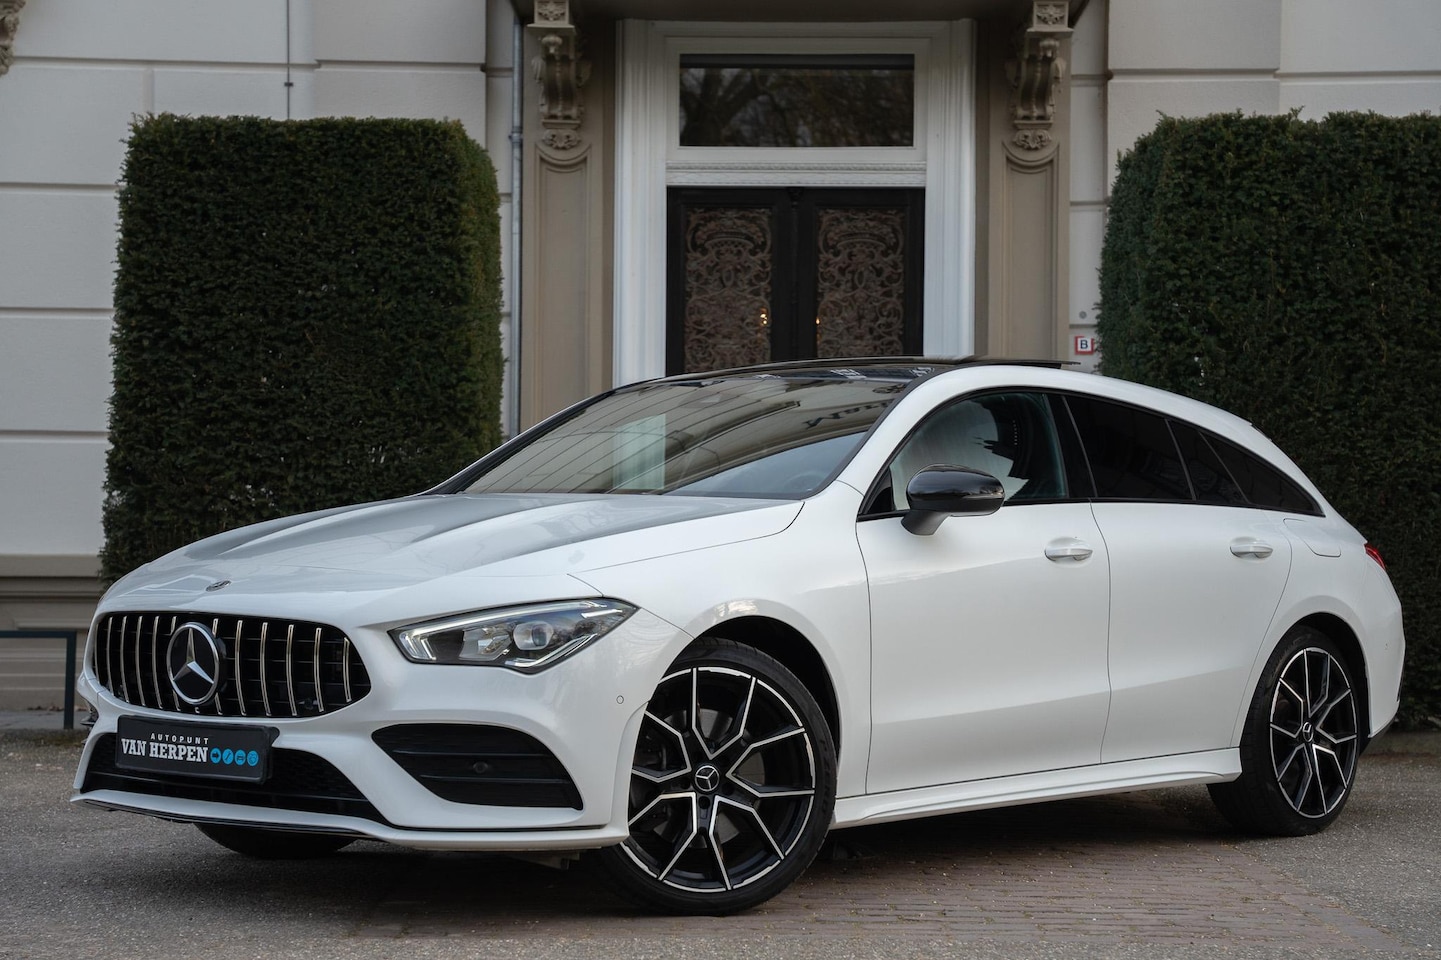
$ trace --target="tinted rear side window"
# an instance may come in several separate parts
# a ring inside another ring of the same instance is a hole
[[[1246,505],[1249,501],[1204,436],[1198,429],[1182,422],[1170,421],[1171,428],[1189,474],[1196,499],[1206,503],[1237,505]]]
[[[1139,409],[1090,397],[1068,396],[1067,400],[1088,459],[1099,499],[1189,501],[1193,495],[1175,443],[1165,418]]]
[[[1320,510],[1308,494],[1282,473],[1253,454],[1219,437],[1211,436],[1207,439],[1236,482],[1240,491],[1251,505],[1290,512],[1320,515]]]

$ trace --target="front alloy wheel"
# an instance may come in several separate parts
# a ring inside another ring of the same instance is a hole
[[[1271,659],[1249,712],[1241,744],[1242,776],[1232,783],[1210,785],[1210,792],[1220,811],[1237,827],[1247,831],[1284,835],[1300,835],[1318,832],[1338,816],[1352,789],[1361,745],[1357,695],[1343,655],[1331,639],[1308,627],[1298,627],[1289,633]]]
[[[602,862],[632,900],[673,912],[719,914],[741,910],[767,900],[792,882],[814,857],[829,827],[835,794],[835,759],[830,731],[812,696],[784,666],[753,648],[721,640],[705,640],[691,647],[659,683],[642,720],[629,784],[629,840],[602,852]]]

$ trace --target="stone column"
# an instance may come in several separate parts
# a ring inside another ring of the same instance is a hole
[[[522,194],[522,252],[519,401],[522,428],[610,385],[611,339],[610,325],[612,248],[610,198],[610,78],[613,73],[611,45],[603,31],[583,37],[572,20],[570,0],[536,0],[534,22],[526,27],[526,50],[533,82],[526,86]]]
[[[987,270],[984,352],[993,356],[1048,359],[1067,358],[1068,307],[1069,163],[1070,96],[1066,68],[1071,33],[1066,0],[1033,0],[1027,21],[1013,32],[1004,64],[991,63],[993,91],[989,130]],[[1003,89],[994,74],[997,68],[1004,68],[1005,82]],[[1002,109],[998,94],[1005,89],[1006,104]]]

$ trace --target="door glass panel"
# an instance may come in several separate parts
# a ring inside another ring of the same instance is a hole
[[[906,210],[901,208],[820,208],[817,213],[817,272],[816,355],[820,357],[898,356],[904,353],[906,274]]]
[[[914,141],[915,70],[912,55],[683,55],[680,60],[680,145],[708,147],[911,147]]]
[[[697,207],[687,210],[684,231],[684,316],[685,371],[721,369],[767,362],[771,359],[772,246],[773,238],[770,208]]]
[[[1067,400],[1087,455],[1099,499],[1183,501],[1192,500],[1192,492],[1175,442],[1165,419],[1157,415],[1124,405],[1087,397],[1069,396]]]

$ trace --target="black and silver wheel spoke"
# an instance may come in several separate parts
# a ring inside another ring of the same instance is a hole
[[[817,788],[815,757],[811,734],[790,702],[763,678],[726,666],[699,666],[675,672],[662,680],[643,721],[630,787],[631,835],[623,850],[653,879],[688,892],[727,893],[761,878],[785,860],[808,823]]]
[[[1344,800],[1354,775],[1359,739],[1355,700],[1345,669],[1328,650],[1309,646],[1296,652],[1282,668],[1272,700],[1269,724],[1273,770],[1280,791],[1295,812],[1310,819],[1327,816]]]

